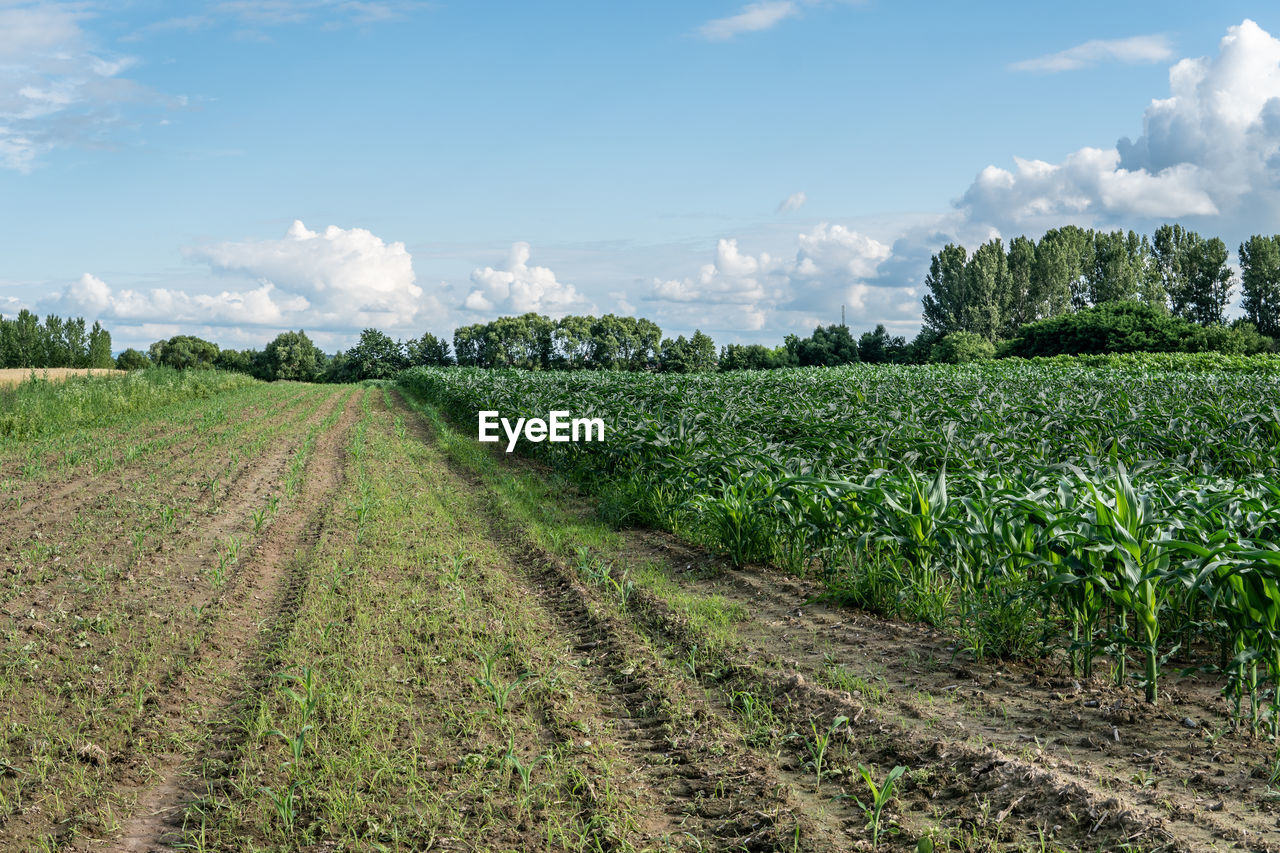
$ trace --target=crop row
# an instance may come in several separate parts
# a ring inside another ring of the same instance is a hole
[[[660,526],[720,550],[736,562],[765,561],[824,575],[834,596],[869,609],[950,626],[973,655],[1018,656],[1065,649],[1072,671],[1090,677],[1100,656],[1119,683],[1136,677],[1155,703],[1162,667],[1209,668],[1223,672],[1240,720],[1247,695],[1250,726],[1280,732],[1280,700],[1261,708],[1265,682],[1280,683],[1280,377],[1262,373],[1164,372],[1141,363],[1122,369],[1022,362],[961,367],[874,366],[701,376],[417,369],[401,374],[401,385],[463,420],[486,408],[508,417],[543,417],[555,409],[606,420],[605,442],[520,444],[597,493],[603,511],[618,521]]]

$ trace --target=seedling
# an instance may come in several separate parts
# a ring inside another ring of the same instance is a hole
[[[878,847],[879,836],[882,828],[882,817],[883,809],[892,798],[895,783],[908,769],[900,764],[892,769],[881,786],[877,786],[871,771],[859,762],[858,770],[869,790],[871,798],[870,805],[858,799],[857,803],[863,810],[868,819],[868,826],[872,831],[873,848]]]

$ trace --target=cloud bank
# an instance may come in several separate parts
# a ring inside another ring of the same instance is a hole
[[[1002,230],[1041,229],[1068,221],[1127,222],[1190,217],[1216,217],[1228,231],[1251,222],[1266,222],[1275,216],[1280,146],[1280,42],[1249,19],[1229,29],[1216,56],[1180,60],[1169,70],[1170,97],[1151,101],[1142,118],[1143,133],[1135,140],[1122,138],[1111,148],[1084,147],[1057,163],[1016,157],[1013,171],[991,165],[982,170],[960,200],[958,207],[971,220],[990,223]]]

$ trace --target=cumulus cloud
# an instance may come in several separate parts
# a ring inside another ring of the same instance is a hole
[[[897,303],[903,300],[881,293],[876,269],[892,254],[888,245],[843,226],[822,224],[796,237],[795,252],[790,258],[775,257],[764,251],[754,255],[741,250],[736,239],[724,238],[717,242],[714,262],[703,265],[696,276],[677,279],[654,279],[645,298],[661,321],[687,326],[700,325],[705,328],[753,331],[775,326],[788,328],[808,323],[815,317],[831,319],[843,304],[857,310],[887,301]],[[918,316],[918,303],[913,310]]]
[[[737,14],[722,18],[710,20],[698,27],[698,34],[703,38],[715,41],[729,40],[740,34],[771,29],[782,21],[800,13],[800,6],[792,0],[764,0],[747,6]]]
[[[804,191],[799,191],[792,194],[780,202],[775,212],[780,213],[793,211],[798,209],[804,205],[806,201],[806,195]]]
[[[225,325],[277,326],[302,318],[311,305],[304,297],[280,293],[270,282],[262,282],[257,288],[246,291],[224,291],[214,294],[203,294],[160,288],[147,290],[115,289],[96,276],[86,272],[79,280],[64,289],[58,300],[58,306],[72,313],[136,324],[162,322]]]
[[[366,229],[329,226],[323,232],[311,231],[300,221],[295,221],[282,239],[223,243],[185,250],[188,258],[208,264],[217,273],[242,275],[262,282],[262,289],[271,286],[265,297],[285,315],[305,301],[311,325],[399,328],[410,325],[422,310],[439,309],[415,282],[412,259],[402,242],[387,243]],[[249,299],[246,293],[243,304],[271,311],[267,304]]]
[[[1123,137],[1113,148],[1084,147],[1057,163],[1016,158],[1014,171],[992,166],[983,169],[958,203],[969,218],[1007,229],[1049,227],[1067,221],[1127,223],[1181,217],[1214,217],[1230,231],[1233,224],[1269,220],[1277,213],[1276,190],[1280,166],[1280,42],[1248,19],[1221,39],[1218,56],[1180,60],[1169,70],[1170,97],[1152,101],[1143,116],[1143,134],[1133,141]]]
[[[572,285],[558,281],[554,272],[546,267],[530,266],[531,248],[527,241],[513,244],[503,268],[484,267],[475,269],[470,276],[473,287],[465,299],[463,307],[470,311],[483,314],[518,314],[536,312],[558,317],[571,313],[594,311],[594,306]]]
[[[1045,72],[1060,72],[1085,68],[1107,63],[1135,64],[1161,62],[1173,57],[1173,49],[1167,37],[1162,35],[1143,35],[1126,38],[1106,40],[1091,40],[1059,52],[1014,63],[1010,68],[1020,71]]]
[[[112,127],[121,124],[124,105],[158,98],[157,94],[120,75],[133,64],[132,58],[110,55],[95,48],[80,24],[86,14],[83,5],[20,1],[0,3],[0,167],[26,172],[33,168],[41,154],[61,145],[102,142]]]

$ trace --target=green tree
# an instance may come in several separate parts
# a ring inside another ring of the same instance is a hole
[[[42,328],[42,345],[43,355],[40,363],[33,366],[56,368],[72,366],[72,353],[67,349],[64,328],[64,321],[61,317],[54,315],[47,315]]]
[[[881,363],[901,361],[906,349],[906,340],[900,336],[891,336],[883,324],[878,324],[873,331],[864,333],[858,340],[858,352],[860,361],[870,363]]]
[[[856,363],[860,360],[858,346],[847,326],[840,324],[833,324],[827,327],[817,326],[812,335],[802,339],[795,335],[789,335],[785,342],[787,350],[795,364],[802,366],[835,366]]]
[[[927,327],[942,334],[960,329],[966,304],[965,281],[966,251],[962,246],[947,244],[940,252],[931,258],[930,270],[924,282],[931,292],[923,296],[923,320]]]
[[[346,352],[349,380],[379,379],[390,378],[408,366],[403,345],[377,329],[367,328],[362,331],[357,345]]]
[[[417,339],[408,341],[406,345],[406,355],[411,366],[445,366],[453,363],[448,341],[427,332]]]
[[[128,348],[121,353],[117,358],[115,364],[117,369],[130,371],[135,370],[144,369],[153,365],[151,358],[146,354],[132,348]]]
[[[1117,230],[1112,232],[1097,232],[1094,236],[1093,266],[1086,272],[1089,303],[1093,305],[1132,300],[1138,297],[1143,269],[1142,239],[1133,231],[1125,232]]]
[[[715,343],[711,337],[697,329],[689,341],[689,360],[690,372],[710,372],[716,370],[717,363]]]
[[[280,334],[266,346],[262,354],[264,378],[272,381],[279,380],[288,380],[312,382],[319,378],[325,359],[324,355],[303,331],[296,332],[287,331]]]
[[[1187,282],[1187,289],[1174,295],[1174,309],[1176,313],[1202,325],[1219,325],[1225,323],[1225,312],[1229,303],[1234,281],[1234,271],[1227,265],[1228,251],[1223,241],[1217,237],[1196,242],[1190,247],[1184,260]]]
[[[1007,259],[1008,284],[1005,298],[1001,307],[1001,336],[1006,337],[1020,326],[1038,319],[1040,307],[1036,277],[1036,243],[1026,236],[1019,236],[1010,241]],[[864,354],[863,361],[868,360]]]
[[[959,364],[994,358],[995,347],[988,339],[977,333],[964,331],[957,331],[944,336],[934,343],[931,350],[930,360],[939,363]]]
[[[1035,285],[1032,297],[1038,317],[1053,317],[1084,305],[1086,290],[1085,271],[1093,266],[1093,232],[1071,225],[1048,231],[1037,245],[1034,278]]]
[[[1246,317],[1261,334],[1274,338],[1280,336],[1280,235],[1270,236],[1254,235],[1239,246],[1243,299],[1242,304]]]
[[[591,351],[591,329],[595,319],[589,316],[569,315],[557,321],[552,334],[559,362],[569,369],[579,369],[587,366]]]
[[[109,369],[115,364],[111,354],[111,334],[101,326],[99,322],[95,321],[88,335],[87,366],[96,369]]]
[[[215,367],[219,349],[218,344],[192,336],[179,335],[164,341],[157,342],[151,346],[152,360],[159,364],[181,370],[190,369],[211,369]]]

